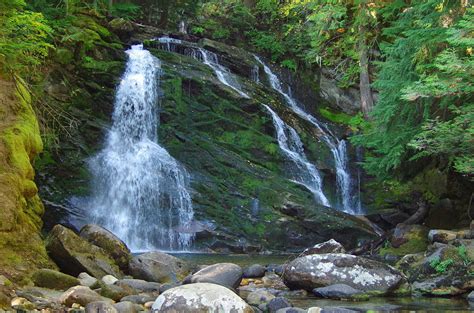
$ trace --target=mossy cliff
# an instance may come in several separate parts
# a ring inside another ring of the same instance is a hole
[[[300,250],[309,244],[334,237],[350,246],[374,236],[369,227],[359,220],[333,210],[315,205],[312,195],[304,188],[290,181],[286,173],[286,161],[278,146],[271,117],[261,104],[266,104],[274,108],[302,137],[308,157],[323,171],[327,195],[335,195],[335,176],[331,153],[318,137],[314,128],[291,112],[272,89],[249,79],[251,67],[257,64],[252,55],[237,48],[205,40],[204,45],[223,56],[225,64],[238,74],[244,89],[252,93],[252,99],[243,99],[219,82],[209,67],[189,57],[156,49],[149,48],[162,62],[161,87],[163,91],[161,105],[159,141],[173,156],[186,166],[192,177],[193,202],[197,220],[211,223],[212,235],[205,232],[198,235],[198,246],[224,251],[244,252],[265,249],[285,250],[290,249]],[[80,17],[88,22],[78,23],[87,29],[88,35],[76,42],[68,43],[57,51],[47,79],[43,84],[44,101],[62,108],[73,120],[76,126],[58,136],[56,145],[43,154],[38,164],[40,192],[47,205],[45,220],[47,230],[59,222],[78,227],[86,222],[87,211],[95,208],[84,208],[83,203],[90,194],[90,174],[86,161],[101,148],[112,111],[115,88],[125,65],[125,48],[113,32],[114,24],[86,15]],[[161,35],[158,29],[141,30],[150,38]],[[142,36],[135,32],[133,36]]]
[[[31,95],[22,82],[18,79],[11,81],[0,77],[0,232],[0,273],[13,281],[21,283],[24,274],[36,268],[43,267],[54,267],[48,258],[40,233],[44,208],[38,195],[38,189],[34,181],[35,172],[32,165],[36,155],[42,151],[43,147],[37,120],[31,104]]]

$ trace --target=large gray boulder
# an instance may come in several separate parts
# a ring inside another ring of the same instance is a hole
[[[248,313],[255,312],[249,305],[231,290],[219,285],[207,283],[198,283],[194,284],[185,285],[170,289],[165,292],[158,297],[152,307],[152,311],[157,312],[166,313],[185,312],[189,313],[220,312]]]
[[[242,279],[243,272],[241,267],[235,264],[231,263],[216,263],[218,264],[211,265],[204,268],[192,275],[187,277],[183,282],[184,284],[197,283],[211,283],[220,285],[231,289],[235,289],[239,286]]]
[[[181,280],[189,274],[191,268],[188,263],[173,256],[160,252],[149,252],[133,257],[129,264],[129,270],[131,275],[135,278],[142,279],[147,281],[163,283],[176,282]]]
[[[121,270],[125,271],[128,269],[128,265],[131,258],[131,254],[129,249],[124,242],[112,233],[106,229],[94,224],[88,224],[83,227],[80,232],[80,236],[92,244],[101,248],[114,260]]]
[[[382,263],[364,258],[346,254],[334,254],[309,255],[298,258],[289,263],[283,277],[285,284],[291,289],[305,289],[310,291],[315,288],[328,286],[336,284],[345,284],[359,290],[366,292],[377,292],[383,294],[395,289],[405,281],[404,276],[397,270],[389,266]]]
[[[74,233],[73,231],[61,225],[55,225],[49,235],[46,246],[48,253],[63,272],[75,276],[79,275],[81,272],[85,272],[99,279],[108,274],[118,277],[122,276],[121,272],[113,259],[102,249],[90,243]]]
[[[334,239],[330,239],[330,240],[314,245],[314,246],[303,251],[303,255],[319,254],[334,253],[345,253],[346,251],[342,245]]]

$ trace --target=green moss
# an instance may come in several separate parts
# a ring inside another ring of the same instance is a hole
[[[396,248],[391,246],[387,240],[385,247],[381,248],[379,252],[380,255],[387,255],[385,254],[400,256],[404,256],[408,254],[414,254],[425,251],[429,243],[427,237],[427,229],[420,227],[413,227],[408,230],[408,232],[404,235],[407,241]]]
[[[56,271],[48,269],[41,269],[37,271],[32,275],[32,280],[35,286],[48,288],[50,289],[65,290],[69,288],[74,286],[79,285],[78,279],[72,276]]]
[[[328,120],[339,124],[350,125],[350,123],[353,117],[349,115],[342,112],[335,112],[329,109],[330,108],[320,107],[319,112],[322,116]]]
[[[68,49],[63,48],[59,48],[55,50],[56,61],[61,64],[63,65],[67,65],[72,63],[74,59],[74,55],[72,51]]]

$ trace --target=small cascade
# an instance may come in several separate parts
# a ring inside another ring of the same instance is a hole
[[[181,20],[179,23],[178,27],[178,31],[183,34],[187,34],[187,23],[185,21]]]
[[[202,48],[198,48],[198,54],[195,50],[191,52],[190,56],[196,59],[200,60],[205,64],[212,68],[220,82],[229,87],[245,98],[250,98],[249,95],[242,91],[241,87],[236,78],[230,71],[230,70],[219,63],[218,56],[214,53],[209,51]]]
[[[285,92],[281,83],[277,75],[273,73],[271,69],[257,56],[255,58],[263,67],[272,88],[280,94],[281,94],[290,108],[298,115],[309,122],[317,128],[321,134],[323,140],[330,149],[334,157],[336,170],[336,180],[338,192],[340,199],[340,209],[345,212],[355,214],[357,209],[357,204],[354,203],[352,180],[351,179],[348,161],[346,142],[343,140],[339,140],[331,131],[327,125],[319,121],[313,116],[302,109],[294,97],[291,96],[290,92]]]
[[[259,68],[256,64],[252,69],[251,75],[252,81],[257,82],[255,83],[260,83],[259,70]]]
[[[90,160],[90,169],[94,176],[93,181],[94,193],[88,205],[91,216],[94,222],[104,226],[126,242],[133,251],[144,251],[153,249],[184,250],[190,247],[194,234],[188,230],[193,218],[193,210],[190,195],[188,191],[188,173],[158,142],[157,130],[159,122],[158,113],[159,78],[160,62],[140,45],[136,45],[127,51],[128,59],[126,70],[118,87],[114,105],[113,124],[108,133],[104,149],[96,156]]]
[[[328,200],[322,190],[322,180],[316,167],[308,161],[304,153],[303,145],[300,138],[295,130],[291,127],[284,123],[282,119],[269,106],[265,105],[264,106],[272,116],[274,126],[277,132],[277,139],[281,150],[290,162],[289,171],[293,181],[304,186],[311,191],[318,202],[326,206],[330,205]]]
[[[181,40],[164,36],[165,37],[161,37],[154,40],[158,41],[161,45],[163,45],[162,49],[169,52],[176,52],[177,45],[179,45],[183,42]]]

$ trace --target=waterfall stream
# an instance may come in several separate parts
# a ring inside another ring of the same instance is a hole
[[[330,206],[329,202],[322,190],[322,180],[316,167],[308,161],[304,153],[303,145],[300,138],[295,130],[286,124],[284,122],[269,106],[265,105],[264,106],[272,116],[273,121],[277,134],[277,140],[280,148],[283,152],[287,159],[291,161],[290,170],[293,181],[302,185],[312,192],[318,202],[326,206]]]
[[[302,109],[297,101],[292,97],[290,93],[283,90],[282,84],[277,75],[273,73],[271,69],[257,56],[255,58],[263,67],[272,88],[282,95],[289,107],[298,115],[309,122],[318,129],[322,136],[323,140],[332,152],[334,158],[336,171],[336,180],[338,192],[340,196],[341,208],[344,212],[355,214],[358,213],[359,204],[355,203],[355,198],[352,191],[353,188],[348,164],[349,162],[347,154],[347,143],[343,140],[339,140],[324,123],[319,121],[313,116]]]
[[[153,249],[184,250],[190,246],[194,234],[188,230],[193,217],[193,210],[188,188],[188,173],[158,142],[157,130],[159,123],[158,113],[160,62],[139,44],[127,51],[128,59],[126,70],[118,86],[114,105],[113,124],[107,135],[105,146],[99,154],[90,160],[90,168],[93,175],[93,187],[94,193],[89,204],[93,220],[111,231],[124,241],[134,251],[144,251]]]
[[[334,159],[338,200],[334,206],[345,212],[353,214],[361,213],[360,200],[355,191],[350,172],[346,141],[338,139],[328,126],[304,110],[295,98],[291,94],[288,87],[286,92],[279,78],[258,56],[254,55],[258,63],[262,65],[271,87],[280,94],[293,112],[313,125],[321,135],[322,141],[329,147]],[[269,107],[264,105],[266,109],[272,116],[274,125],[277,131],[278,142],[283,153],[293,164],[292,177],[294,181],[303,185],[312,192],[319,203],[329,206],[329,202],[322,190],[322,182],[319,172],[315,166],[309,162],[304,153],[303,147],[299,148],[297,142],[302,142],[295,130],[284,123],[282,119]],[[185,54],[206,64],[213,70],[221,83],[235,91],[244,98],[250,98],[249,94],[243,91],[235,75],[227,68],[219,63],[218,55],[194,44],[186,43],[188,47],[184,50]],[[165,37],[156,39],[166,51],[176,52],[177,46],[183,44],[181,40]],[[253,67],[251,77],[254,82],[260,82],[258,67]]]
[[[285,124],[283,120],[267,105],[263,105],[272,117],[275,128],[277,132],[277,140],[280,148],[286,157],[290,162],[289,170],[293,181],[306,187],[315,197],[318,202],[329,207],[329,202],[322,190],[322,180],[316,167],[308,161],[304,153],[303,145],[296,131],[292,128]],[[216,54],[199,47],[199,55],[194,52],[190,54],[193,58],[199,59],[205,64],[212,68],[220,82],[236,91],[244,98],[251,98],[244,92],[234,76],[228,69],[219,63],[218,58]],[[254,71],[254,75],[258,81],[258,70]]]
[[[220,82],[236,91],[238,93],[245,98],[250,98],[249,95],[242,91],[241,87],[232,73],[227,68],[220,64],[218,58],[216,54],[205,49],[199,48],[199,52],[200,52],[203,63],[207,65],[213,69],[217,76]]]

